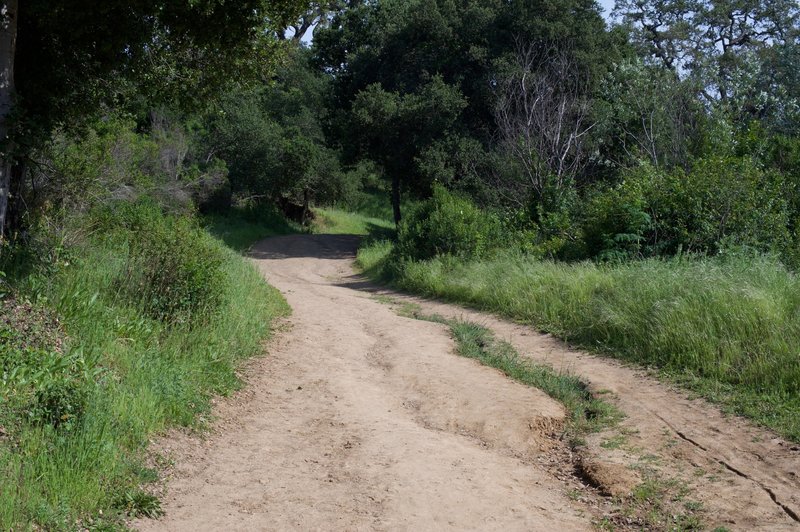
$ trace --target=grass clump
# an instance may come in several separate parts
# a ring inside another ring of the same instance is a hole
[[[458,351],[461,355],[478,360],[485,365],[498,369],[514,380],[539,389],[564,405],[568,413],[569,424],[568,431],[573,439],[582,434],[595,431],[615,423],[620,419],[621,413],[609,403],[594,397],[585,384],[576,376],[558,372],[548,366],[534,363],[520,356],[513,346],[507,342],[497,340],[489,329],[473,323],[452,319],[448,324],[458,344]]]
[[[664,373],[735,412],[754,419],[794,441],[800,441],[800,360],[797,347],[800,343],[800,280],[777,261],[768,257],[741,254],[702,259],[654,259],[623,263],[563,263],[535,259],[520,253],[502,252],[485,259],[461,259],[443,255],[427,261],[400,261],[393,255],[391,242],[375,242],[359,250],[358,263],[373,278],[392,281],[399,288],[468,305],[528,323],[578,345],[646,366],[659,367]]]
[[[156,241],[158,253],[174,255],[157,263],[177,271],[154,273],[131,271],[154,244],[140,244],[148,236],[131,229],[129,222],[143,211],[135,209],[130,217],[117,212],[108,220],[94,220],[94,236],[77,245],[58,267],[17,281],[18,300],[34,308],[53,308],[63,343],[51,340],[56,333],[42,333],[43,342],[24,344],[4,332],[0,347],[0,361],[3,365],[0,389],[0,529],[24,529],[26,525],[55,531],[94,526],[118,526],[127,515],[158,515],[159,502],[149,494],[145,484],[155,480],[153,471],[144,467],[146,447],[152,435],[170,426],[204,427],[213,394],[228,394],[239,385],[236,369],[242,359],[258,354],[275,318],[289,311],[278,292],[266,284],[253,266],[191,222],[177,220],[151,210],[145,215],[164,235]],[[130,278],[157,287],[154,293],[180,292],[181,275],[199,292],[181,308],[164,307],[170,312],[152,312],[151,302],[130,294],[124,282]],[[192,248],[213,259],[210,266],[206,259],[188,256]],[[207,268],[211,275],[195,274],[193,268]],[[211,290],[200,285],[211,282]]]

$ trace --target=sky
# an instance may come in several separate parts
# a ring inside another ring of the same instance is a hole
[[[607,20],[610,19],[610,14],[613,9],[614,5],[614,0],[598,0],[598,4],[599,3],[603,9],[603,14]]]

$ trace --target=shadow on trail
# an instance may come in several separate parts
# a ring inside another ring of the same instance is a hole
[[[268,238],[254,245],[248,256],[258,260],[277,260],[297,258],[309,258],[339,260],[355,260],[359,244],[364,237],[356,235],[328,234],[294,234]],[[352,273],[333,285],[373,294],[392,292],[391,288],[371,280],[362,273]]]
[[[312,235],[304,234],[302,235],[289,235],[269,238],[254,245],[248,255],[249,257],[260,260],[272,260],[298,258],[341,259],[355,258],[357,250],[361,237],[357,235],[325,234],[318,234]]]
[[[337,286],[365,292],[372,294],[377,294],[390,292],[394,292],[394,291],[367,278],[365,275],[357,273],[344,278],[343,282],[335,283],[335,286]]]

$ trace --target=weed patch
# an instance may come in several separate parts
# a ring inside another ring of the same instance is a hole
[[[27,289],[25,296],[3,301],[0,333],[0,529],[25,529],[26,525],[51,530],[118,528],[124,519],[133,515],[156,516],[160,511],[159,501],[140,487],[153,481],[157,473],[144,467],[146,447],[152,435],[174,424],[202,429],[214,394],[228,394],[239,386],[236,370],[241,360],[259,353],[275,318],[289,311],[278,292],[266,284],[253,266],[195,225],[185,229],[193,242],[182,243],[181,260],[189,261],[192,248],[209,253],[213,258],[213,296],[192,307],[177,309],[182,319],[167,319],[127,293],[120,280],[130,276],[131,257],[137,253],[137,233],[124,227],[108,227],[73,251],[74,259],[47,275],[22,283]],[[157,284],[163,294],[177,290],[175,277],[187,271],[170,271]],[[186,297],[194,297],[194,283],[202,278],[188,272]],[[163,231],[169,232],[177,226],[164,222]]]

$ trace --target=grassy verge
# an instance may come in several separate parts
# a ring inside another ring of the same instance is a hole
[[[357,195],[348,205],[331,206],[313,209],[317,218],[312,225],[312,230],[317,233],[365,235],[369,237],[367,241],[391,238],[395,233],[395,225],[393,221],[393,212],[388,192],[375,189],[368,189]],[[418,203],[412,199],[404,199],[401,204],[401,212],[408,212]]]
[[[57,530],[118,528],[128,515],[159,514],[159,501],[147,493],[146,484],[158,479],[158,471],[146,467],[146,447],[151,436],[170,426],[202,427],[207,421],[212,395],[227,394],[239,386],[236,370],[241,360],[261,353],[264,339],[269,336],[273,319],[289,312],[280,294],[267,285],[251,265],[210,235],[197,230],[191,241],[221,257],[222,291],[215,307],[194,320],[166,322],[147,313],[119,288],[129,251],[138,237],[135,232],[114,234],[87,242],[52,274],[25,279],[23,291],[35,305],[53,308],[58,314],[67,337],[63,352],[31,351],[0,343],[0,360],[3,364],[0,415],[0,529],[38,529]],[[250,239],[260,238],[264,234],[241,230],[235,237],[239,249]],[[53,362],[50,375],[24,368],[21,359],[40,369],[44,360]],[[32,420],[25,416],[36,409],[59,413],[58,417]],[[34,410],[22,408],[15,415],[15,406],[34,405]],[[19,353],[43,357],[30,361]]]
[[[747,416],[794,441],[800,441],[800,357],[797,347],[800,343],[800,281],[778,263],[767,258],[736,257],[710,260],[653,260],[610,265],[553,263],[510,253],[500,254],[491,259],[467,261],[441,257],[426,262],[394,262],[390,241],[370,243],[359,251],[358,263],[370,277],[394,283],[399,288],[427,296],[443,298],[493,312],[531,324],[575,344],[642,365],[656,367],[665,374],[736,413]]]

